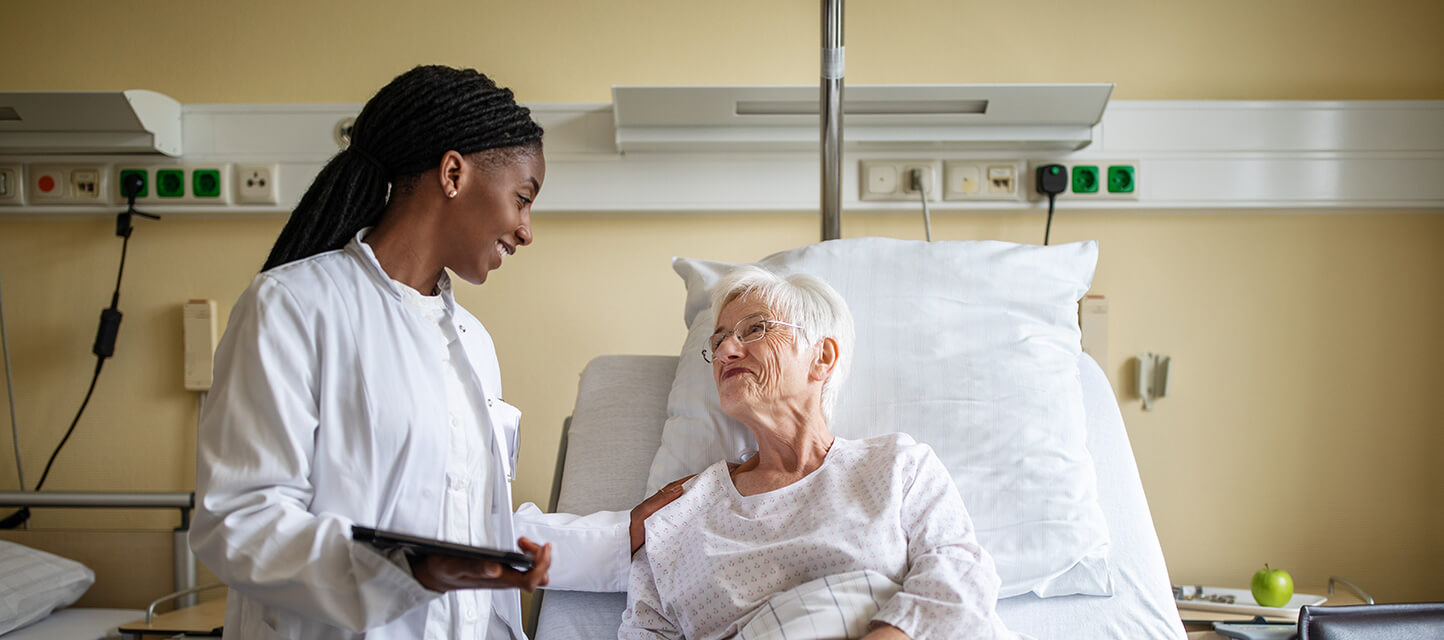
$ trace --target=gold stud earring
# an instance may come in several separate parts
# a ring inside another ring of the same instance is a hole
[[[457,195],[457,191],[453,189],[453,190],[449,191],[447,195],[448,195],[448,198],[453,198]]]

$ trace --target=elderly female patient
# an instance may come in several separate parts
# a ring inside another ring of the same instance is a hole
[[[628,602],[619,638],[760,639],[883,638],[1013,638],[994,610],[1000,581],[990,557],[979,547],[969,517],[950,475],[930,448],[901,433],[854,441],[835,437],[829,431],[831,412],[847,369],[854,334],[851,316],[842,298],[822,280],[802,274],[783,278],[757,267],[743,267],[724,279],[712,294],[716,330],[702,356],[711,363],[723,412],[745,424],[757,440],[758,452],[738,466],[718,461],[690,481],[683,496],[645,521],[647,546],[633,560]]]

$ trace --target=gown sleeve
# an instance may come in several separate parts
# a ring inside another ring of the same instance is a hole
[[[1001,581],[990,556],[979,546],[973,525],[949,473],[930,448],[922,444],[911,482],[905,487],[901,510],[901,524],[907,534],[909,568],[902,582],[902,589],[878,611],[873,620],[897,627],[914,640],[937,638],[1014,638],[995,610]]]
[[[604,592],[626,592],[631,564],[630,511],[603,511],[584,516],[560,513],[544,514],[534,503],[525,503],[516,511],[515,528],[518,536],[524,536],[539,544],[549,542],[554,545],[548,589]]]

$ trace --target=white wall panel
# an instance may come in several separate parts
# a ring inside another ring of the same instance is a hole
[[[1138,162],[1138,200],[1059,199],[1073,210],[1154,211],[1179,210],[1444,211],[1444,101],[1113,101],[1108,107],[1091,146],[1078,152],[951,150],[924,147],[874,145],[844,153],[843,207],[847,210],[914,212],[915,202],[859,202],[856,179],[859,159],[942,160],[965,158],[1023,162],[1128,160]],[[614,212],[645,213],[815,211],[820,207],[818,153],[755,151],[705,153],[617,152],[611,104],[531,104],[547,133],[548,178],[536,214]],[[146,164],[268,162],[278,163],[280,206],[156,204],[147,208],[156,212],[192,215],[282,214],[292,208],[323,163],[339,150],[332,133],[338,120],[358,113],[361,105],[188,105],[183,109],[185,155],[175,160],[139,159]],[[27,202],[0,207],[0,215],[64,216],[111,214],[120,203],[113,196],[94,207],[38,205]],[[932,211],[1033,210],[1045,206],[1038,198],[1011,202],[932,201]],[[109,166],[137,159],[111,156],[0,156],[0,166],[94,161]],[[1031,180],[1024,180],[1023,189],[1031,193]]]

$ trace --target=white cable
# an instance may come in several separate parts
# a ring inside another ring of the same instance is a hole
[[[3,293],[0,293],[0,349],[4,355],[4,364],[11,422],[14,451],[19,482],[19,490],[24,491],[25,487],[17,419],[10,354],[8,346],[8,337],[5,330]]]
[[[913,169],[910,174],[910,180],[912,187],[919,192],[922,205],[925,227],[926,241],[932,242],[931,231],[930,214],[927,199],[927,195],[921,169]]]

